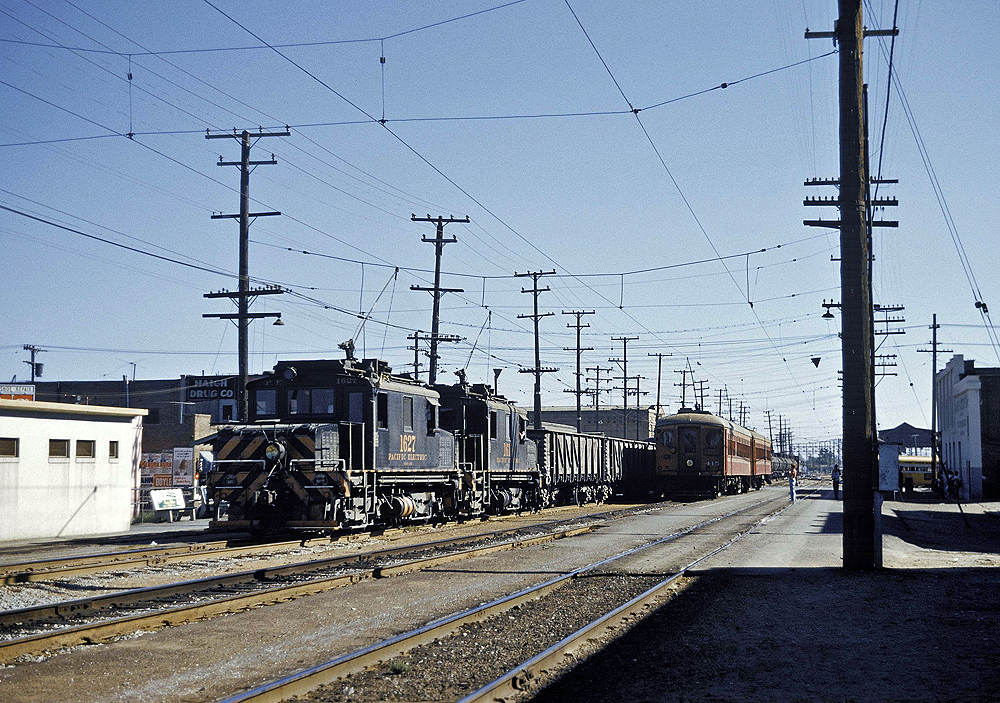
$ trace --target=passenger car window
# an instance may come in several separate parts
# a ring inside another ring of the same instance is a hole
[[[697,453],[698,437],[698,430],[693,428],[689,428],[684,430],[682,436],[683,446],[683,451],[686,453]]]
[[[706,450],[711,450],[716,453],[722,446],[722,430],[712,428],[707,430],[706,430],[704,438]]]

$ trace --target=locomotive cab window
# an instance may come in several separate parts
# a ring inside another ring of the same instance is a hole
[[[497,439],[498,422],[497,421],[497,411],[490,411],[490,439]]]
[[[335,411],[335,393],[333,388],[314,388],[311,392],[311,412],[314,414],[327,414],[332,415]]]
[[[255,413],[256,417],[273,416],[277,414],[276,409],[277,391],[274,389],[260,389],[255,392]]]
[[[377,425],[379,429],[388,429],[388,393],[378,393],[377,398]]]
[[[308,414],[311,412],[310,405],[310,399],[311,393],[310,389],[292,389],[287,391],[287,408],[289,414]]]
[[[428,436],[433,435],[435,430],[437,427],[437,406],[430,402],[426,402],[426,418],[427,434]]]
[[[348,397],[349,423],[360,424],[364,423],[363,402],[363,394],[359,392],[351,392]]]

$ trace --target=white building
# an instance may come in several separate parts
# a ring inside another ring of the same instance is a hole
[[[993,369],[976,370],[972,360],[965,360],[963,355],[954,355],[943,370],[938,372],[936,380],[937,388],[938,418],[942,457],[945,467],[952,472],[957,472],[962,483],[959,492],[959,498],[964,501],[983,499],[983,469],[985,465],[983,454],[982,393],[984,387],[979,373]]]
[[[138,483],[139,459],[141,454],[142,418],[148,411],[140,409],[0,399],[0,542],[21,539],[101,534],[128,531],[131,519],[131,488]]]

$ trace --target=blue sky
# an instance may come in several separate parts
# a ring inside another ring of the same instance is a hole
[[[115,379],[136,369],[138,379],[236,371],[236,328],[201,313],[231,311],[229,301],[203,299],[202,293],[235,285],[238,225],[210,214],[238,211],[238,171],[215,162],[239,158],[236,141],[204,139],[204,131],[291,125],[291,137],[260,140],[253,158],[277,157],[250,177],[253,209],[282,211],[251,226],[251,277],[294,292],[258,299],[254,311],[281,311],[285,327],[252,324],[251,370],[260,373],[278,359],[340,357],[336,344],[356,335],[359,353],[385,358],[400,372],[413,360],[406,335],[430,329],[430,295],[409,290],[433,280],[432,226],[410,222],[411,213],[471,217],[445,230],[459,241],[444,248],[444,285],[466,290],[443,298],[442,331],[464,339],[442,347],[442,379],[465,366],[473,381],[492,381],[491,367],[502,368],[500,391],[530,406],[531,377],[516,370],[533,364],[529,297],[514,272],[555,269],[541,298],[543,364],[561,368],[543,379],[544,404],[571,404],[575,358],[569,310],[587,310],[584,364],[612,368],[622,349],[611,336],[639,336],[629,346],[629,375],[642,374],[643,402],[656,402],[656,352],[665,352],[662,403],[677,409],[682,369],[693,370],[717,408],[719,390],[750,405],[752,425],[765,430],[764,409],[788,417],[799,440],[839,436],[839,320],[824,320],[821,302],[840,298],[837,232],[804,227],[802,219],[837,213],[802,207],[802,198],[836,191],[802,186],[806,178],[837,176],[837,57],[829,40],[804,40],[804,29],[831,30],[836,2],[698,3],[563,0],[343,3],[182,2],[154,3],[1,0],[0,5],[0,148],[7,166],[0,175],[0,206],[0,233],[7,275],[0,281],[0,377],[25,379],[23,343],[42,346],[46,379]],[[878,384],[879,425],[930,424],[928,325],[937,312],[944,346],[988,366],[1000,363],[975,302],[996,303],[998,123],[994,29],[1000,20],[997,3],[900,2],[893,70],[909,109],[893,91],[881,150],[889,43],[868,39],[865,54],[875,164],[900,183],[883,191],[901,204],[881,215],[901,225],[875,233],[875,299],[883,305],[905,305],[905,334],[887,338],[879,352],[897,355],[897,374]],[[866,2],[867,26],[891,27],[894,3]],[[84,236],[91,235],[174,260],[154,258]],[[954,231],[970,264],[975,286],[960,261]],[[942,194],[954,226],[948,226],[935,190]],[[371,318],[360,332],[357,313],[371,309]]]

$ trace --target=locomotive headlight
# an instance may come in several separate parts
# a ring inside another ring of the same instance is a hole
[[[686,464],[688,467],[692,467],[694,463],[692,459],[688,459],[686,462]]]
[[[281,459],[284,454],[284,447],[280,444],[276,442],[272,442],[267,445],[265,449],[265,457],[270,461],[277,461]]]

